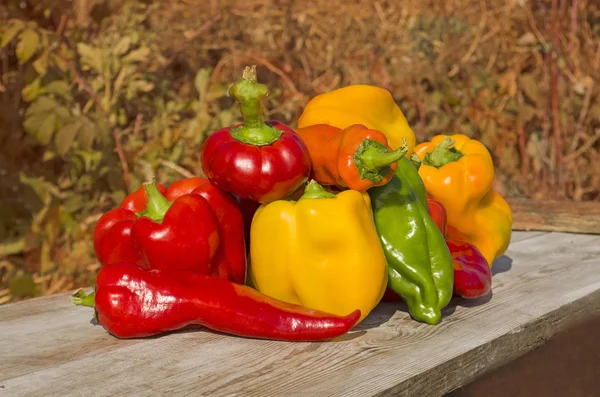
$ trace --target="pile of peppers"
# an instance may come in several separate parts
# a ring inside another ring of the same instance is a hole
[[[276,120],[265,120],[263,102],[269,88],[257,81],[255,66],[245,68],[241,79],[233,84],[228,93],[239,103],[243,122],[211,133],[203,144],[200,165],[204,176],[176,180],[167,187],[150,180],[99,219],[94,232],[94,249],[101,266],[92,293],[80,289],[71,296],[76,305],[94,307],[95,318],[106,331],[118,338],[150,337],[195,325],[236,336],[291,341],[314,341],[338,338],[360,323],[381,301],[403,302],[413,320],[432,325],[438,324],[452,299],[478,299],[491,292],[493,261],[506,251],[511,237],[512,217],[509,205],[493,187],[494,167],[489,151],[480,142],[460,134],[435,136],[431,141],[419,143],[391,94],[383,88],[366,85],[352,85],[318,95],[307,103],[294,129]]]

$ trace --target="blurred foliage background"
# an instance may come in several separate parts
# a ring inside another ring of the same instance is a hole
[[[600,201],[600,86],[600,7],[587,0],[470,0],[340,1],[248,0],[243,2],[207,0],[177,0],[162,2],[123,0],[9,0],[0,5],[0,289],[0,304],[90,285],[99,267],[93,252],[92,231],[100,215],[153,176],[166,185],[183,176],[201,175],[199,154],[202,143],[211,132],[240,121],[237,107],[225,92],[247,64],[258,64],[259,80],[272,88],[266,106],[270,117],[294,126],[303,106],[313,96],[341,86],[358,83],[379,85],[391,91],[421,142],[439,133],[463,133],[481,140],[493,154],[497,170],[496,186],[505,196]]]

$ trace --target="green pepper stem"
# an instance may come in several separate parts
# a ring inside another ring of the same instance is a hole
[[[315,199],[330,198],[334,198],[337,196],[332,193],[327,191],[319,184],[314,180],[308,182],[305,188],[304,194],[300,198],[300,200],[305,199]]]
[[[266,124],[264,120],[264,109],[263,100],[268,94],[268,87],[257,82],[256,65],[244,69],[241,80],[232,85],[229,91],[229,95],[237,100],[240,104],[240,108],[243,119],[243,123],[240,127],[231,129],[231,136],[235,139],[241,142],[257,146],[264,146],[272,144],[280,138],[282,131]]]
[[[81,287],[79,290],[75,291],[72,295],[71,299],[74,304],[80,306],[94,307],[95,303],[95,293],[93,290],[90,294],[86,294],[84,290]]]
[[[143,187],[147,195],[147,206],[144,215],[145,216],[157,222],[161,222],[169,208],[171,204],[162,194],[157,188],[155,179],[152,179],[152,181],[143,183]]]
[[[377,147],[371,147],[361,154],[363,164],[367,170],[376,173],[398,161],[405,155],[408,150],[408,146],[402,146],[393,151],[381,152]]]
[[[413,153],[410,158],[410,160],[413,165],[416,169],[417,171],[419,170],[422,163],[422,160],[414,153]]]
[[[424,164],[438,168],[442,167],[447,164],[451,162],[455,162],[459,160],[464,154],[457,149],[451,146],[455,143],[450,137],[446,137],[432,152],[425,154],[423,161]]]
[[[408,150],[405,139],[403,145],[391,152],[388,146],[378,141],[365,138],[355,152],[353,160],[361,179],[367,179],[376,183],[380,183],[390,172],[390,165],[399,161],[405,155]]]

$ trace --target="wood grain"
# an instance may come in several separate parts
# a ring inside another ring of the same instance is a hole
[[[530,230],[563,232],[600,234],[600,202],[549,201],[543,201],[511,198],[507,200],[513,212],[513,230]]]
[[[403,396],[439,396],[472,380],[475,376],[507,362],[539,345],[570,322],[600,310],[600,236],[559,233],[514,232],[508,253],[494,263],[493,293],[479,300],[454,299],[445,310],[442,323],[436,326],[421,324],[410,319],[404,305],[383,303],[351,332],[335,341],[316,343],[291,343],[237,338],[198,329],[145,340],[121,341],[107,335],[101,327],[90,325],[91,310],[71,305],[67,294],[0,307],[0,396],[54,396],[77,395],[111,396],[128,394],[143,395],[279,396],[284,395],[328,396],[333,395],[356,396],[386,395]]]

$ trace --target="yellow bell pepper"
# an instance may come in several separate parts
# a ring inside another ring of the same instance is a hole
[[[491,267],[493,261],[505,252],[509,245],[512,227],[512,212],[507,202],[491,187],[495,177],[492,157],[486,147],[480,142],[461,134],[451,135],[437,135],[429,142],[421,143],[415,147],[415,153],[422,162],[419,171],[428,193],[443,204],[447,212],[448,224],[461,232],[474,245],[481,251]]]
[[[298,128],[319,124],[324,124],[343,129],[355,124],[361,124],[370,129],[378,130],[386,135],[390,147],[395,150],[403,145],[405,139],[409,150],[404,156],[411,157],[416,140],[414,134],[401,110],[394,100],[390,92],[380,87],[367,85],[350,85],[317,96],[311,99],[304,109],[298,120]]]
[[[346,315],[357,309],[361,311],[360,322],[379,303],[386,289],[388,276],[386,259],[375,228],[369,195],[353,190],[346,190],[336,195],[326,191],[314,180],[306,186],[304,194],[297,202],[280,200],[260,205],[253,218],[250,234],[250,254],[251,262],[249,272],[251,285],[264,294],[283,301],[338,315]]]

